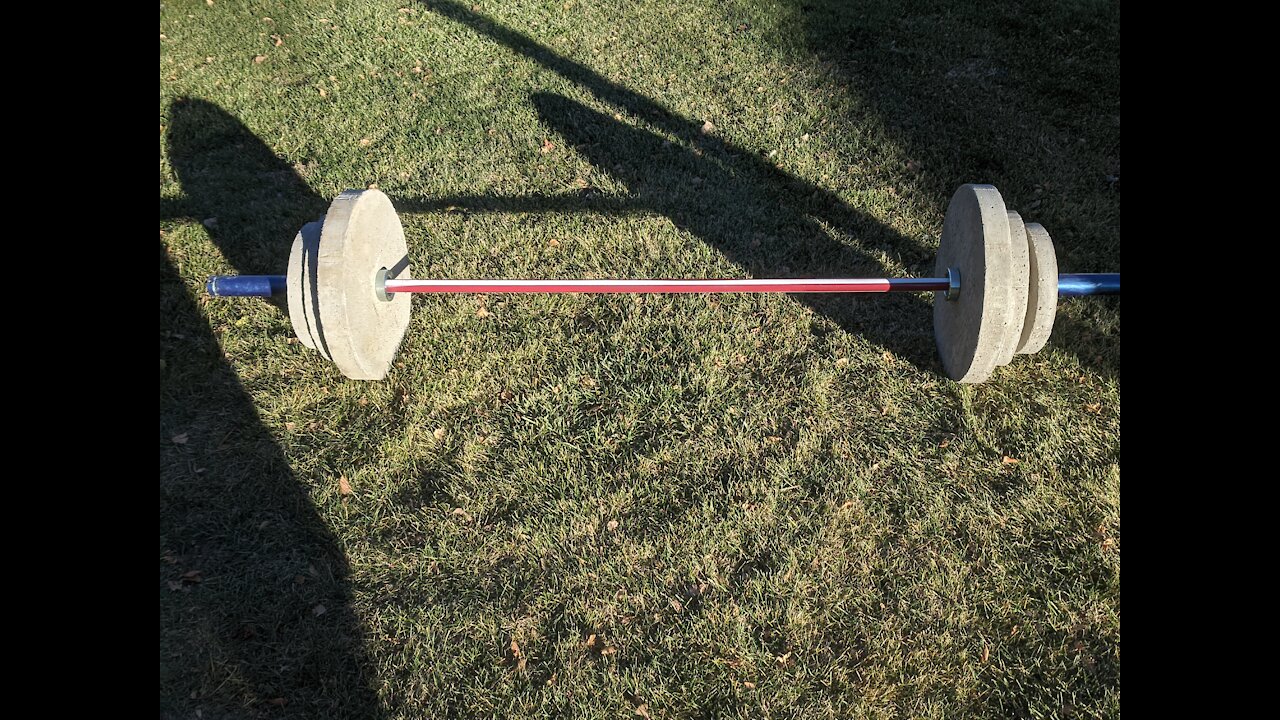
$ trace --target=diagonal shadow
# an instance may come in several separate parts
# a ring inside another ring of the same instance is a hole
[[[737,172],[698,156],[687,148],[666,142],[661,136],[619,121],[559,95],[536,93],[531,99],[543,124],[560,135],[597,168],[622,180],[640,203],[660,213],[754,275],[775,277],[872,276],[883,274],[886,268],[868,254],[832,239],[818,223],[788,200],[767,178]],[[793,296],[845,329],[857,333],[927,370],[936,366],[929,320],[930,306],[920,294],[902,294],[860,301],[853,296],[799,295]]]
[[[363,644],[364,628],[352,609],[346,555],[321,518],[222,351],[162,241],[160,249],[161,399],[160,546],[162,551],[160,613],[161,717],[238,716],[373,718],[383,714]],[[210,235],[229,262],[241,273],[279,272],[300,222],[321,215],[326,203],[239,121],[210,102],[181,99],[170,107],[168,154],[187,197],[162,205],[160,213],[216,220]],[[198,571],[199,584],[182,575]]]
[[[844,203],[837,195],[817,185],[791,175],[764,160],[755,153],[702,130],[702,124],[683,117],[657,101],[608,79],[583,64],[562,55],[520,32],[504,26],[454,0],[419,0],[428,9],[470,28],[583,88],[599,100],[624,110],[657,128],[672,134],[718,161],[730,162],[735,170],[753,172],[789,196],[808,212],[839,229],[860,236],[872,235],[872,242],[892,241],[894,248],[905,255],[926,257],[931,251],[903,237]]]
[[[455,207],[473,211],[537,212],[541,211],[656,212],[692,233],[753,274],[776,276],[837,276],[886,274],[886,268],[868,253],[837,242],[818,223],[823,221],[838,231],[858,237],[862,245],[889,250],[916,273],[932,270],[932,249],[902,235],[868,215],[852,208],[831,192],[777,168],[754,153],[702,131],[702,127],[649,98],[609,80],[584,65],[562,55],[451,0],[439,0],[423,4],[578,84],[599,99],[683,140],[688,147],[674,145],[658,135],[615,120],[570,100],[541,93],[532,98],[545,125],[556,131],[601,170],[623,180],[634,193],[623,201],[589,196],[536,196],[525,198],[397,198],[398,205],[411,212]],[[842,328],[887,348],[924,370],[939,371],[933,346],[928,300],[918,295],[900,295],[863,302],[848,296],[807,295],[795,297]]]

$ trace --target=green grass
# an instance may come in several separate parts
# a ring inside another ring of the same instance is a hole
[[[384,383],[350,381],[294,340],[282,310],[265,302],[208,300],[201,289],[208,274],[282,272],[293,235],[341,190],[376,183],[401,208],[416,277],[720,277],[928,273],[949,194],[963,182],[994,182],[1012,209],[1050,229],[1064,271],[1119,271],[1119,3],[799,2],[633,3],[611,0],[536,2],[199,2],[165,2],[160,12],[160,705],[161,717],[778,717],[1106,717],[1119,715],[1119,299],[1068,302],[1046,350],[1001,369],[985,386],[958,386],[940,376],[926,297],[620,296],[420,297],[395,369]]]

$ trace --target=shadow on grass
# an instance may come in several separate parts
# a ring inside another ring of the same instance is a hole
[[[633,195],[623,200],[588,195],[526,198],[453,197],[446,200],[398,199],[398,207],[411,212],[435,211],[452,206],[468,210],[512,212],[577,211],[661,214],[725,255],[731,261],[756,276],[789,277],[882,276],[887,269],[868,252],[837,242],[819,225],[820,221],[860,239],[860,247],[888,251],[916,274],[932,271],[932,250],[851,207],[829,191],[782,171],[756,154],[703,131],[701,123],[684,118],[654,100],[614,83],[582,64],[565,57],[522,34],[450,0],[423,3],[432,10],[465,25],[574,82],[598,98],[680,139],[679,146],[652,132],[612,118],[572,100],[552,94],[538,93],[531,98],[544,125],[556,132],[600,170],[626,183]],[[846,295],[796,295],[798,299],[845,330],[859,334],[925,370],[940,373],[932,338],[930,304],[924,295],[902,294],[865,300]]]
[[[734,156],[724,165],[668,142],[656,134],[622,123],[572,100],[557,95],[537,93],[530,98],[543,124],[559,134],[592,164],[624,182],[637,200],[704,242],[753,275],[767,277],[881,276],[887,270],[869,255],[832,239],[805,210],[807,205],[775,187],[770,178],[756,176],[749,167],[734,167],[741,157]],[[923,295],[904,294],[866,299],[850,296],[798,295],[794,296],[847,331],[855,332],[926,370],[937,370],[930,329],[931,308]],[[879,225],[877,235],[895,247],[916,251],[916,244],[865,216],[859,220],[860,226]]]
[[[320,517],[222,351],[162,242],[160,250],[161,398],[160,547],[160,664],[162,717],[239,717],[248,716],[373,718],[382,714],[364,649],[362,624],[351,610],[347,560],[340,546]],[[239,121],[216,106],[199,100],[182,100],[171,106],[167,139],[170,160],[187,197],[161,206],[161,217],[217,218],[210,235],[231,265],[241,273],[278,272],[285,264],[291,241],[303,218],[314,219],[326,204]]]

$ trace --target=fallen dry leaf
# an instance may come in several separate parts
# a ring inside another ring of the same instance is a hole
[[[475,315],[478,318],[488,318],[491,314],[485,307],[481,307],[476,310]]]
[[[641,703],[635,707],[634,712],[635,715],[645,718],[649,718],[651,717],[646,703]]]
[[[352,488],[348,479],[344,474],[339,479],[338,485],[340,494],[344,496],[350,496],[353,492]]]
[[[985,665],[988,661],[990,652],[988,647],[984,645],[981,656],[981,662]]]
[[[603,656],[610,656],[616,654],[617,648],[613,646],[608,646],[603,648],[599,653]]]
[[[590,634],[585,643],[586,647],[589,649],[594,649],[597,643],[597,635],[593,633],[594,634]]]
[[[849,358],[845,357],[840,357],[835,360],[835,365],[838,367],[844,367],[849,366],[850,362]]]
[[[371,144],[372,140],[368,137],[364,137],[360,139],[359,144],[366,147]]]
[[[1115,540],[1112,538],[1106,538],[1101,544],[1101,548],[1104,550],[1109,550],[1115,546]]]
[[[292,422],[285,422],[285,429],[288,431],[292,431],[296,429],[296,423]]]
[[[447,433],[446,429],[442,427],[433,430],[433,437],[437,440],[443,440]]]
[[[274,42],[274,46],[278,47],[283,45],[283,40],[281,36],[272,34],[271,36]]]
[[[775,661],[781,666],[785,666],[793,652],[789,651],[782,656],[776,656]]]
[[[608,530],[612,531],[616,531],[619,526],[619,522],[616,520],[610,520],[606,526]]]
[[[1086,411],[1093,413],[1100,413],[1101,409],[1101,403],[1093,403],[1087,404],[1085,406]]]
[[[167,584],[170,591],[181,591],[184,587],[184,583],[180,581],[168,581]]]
[[[669,603],[673,610],[674,610],[678,613],[683,611],[684,607],[680,601],[676,599],[670,599]]]
[[[548,246],[551,247],[559,247],[561,243],[558,240],[554,239],[550,239],[548,242]]]
[[[580,385],[589,388],[593,388],[597,386],[596,380],[589,376],[583,376],[580,380]]]
[[[323,88],[319,88],[318,92],[321,97],[327,97],[327,91]]]
[[[712,132],[717,128],[710,120],[705,121],[701,128],[701,133],[707,134]]]
[[[267,55],[258,55],[254,57],[253,62],[256,64],[260,64],[267,59]]]
[[[196,570],[189,570],[181,576],[182,580],[191,583],[198,583],[202,582],[202,571]]]
[[[1021,461],[1017,459],[1006,455],[1002,459],[1002,464],[1007,465],[1016,465]]]
[[[754,689],[757,687],[755,682],[748,681],[743,681],[743,686],[749,689]]]
[[[549,153],[554,150],[556,146],[549,139],[545,139],[541,147],[541,152],[545,154]]]
[[[454,509],[451,513],[451,515],[462,518],[464,521],[469,522],[472,520],[472,516],[463,508],[459,507]]]
[[[271,705],[281,707],[287,705],[288,701],[286,698],[281,697],[277,697],[266,701]]]
[[[175,444],[186,444],[189,439],[189,433],[183,433],[172,436],[171,441]]]
[[[522,652],[516,640],[513,638],[510,643],[510,650],[514,658],[518,659],[522,657]]]
[[[314,616],[318,617],[325,614],[327,612],[327,608],[322,604],[319,604],[312,608],[312,612]]]

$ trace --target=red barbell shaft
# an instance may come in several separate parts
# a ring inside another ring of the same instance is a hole
[[[641,279],[515,280],[471,279],[447,280],[387,279],[384,290],[388,293],[670,293],[877,293],[901,291],[947,291],[949,286],[948,278],[797,278],[793,279]]]

